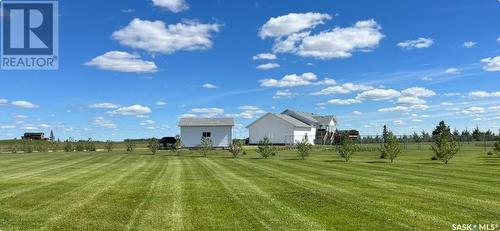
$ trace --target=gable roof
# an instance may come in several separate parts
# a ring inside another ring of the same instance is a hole
[[[234,126],[234,119],[232,118],[180,118],[179,125],[180,127],[197,126]]]
[[[296,119],[288,115],[283,114],[279,114],[267,113],[258,119],[247,126],[246,128],[248,128],[256,123],[262,119],[268,116],[273,116],[278,118],[290,124],[295,127],[308,128],[312,127],[311,126]]]
[[[336,125],[337,121],[335,117],[333,116],[313,116],[313,118],[314,118],[318,121],[319,121],[320,124],[328,124],[333,120]]]
[[[274,115],[291,124],[296,127],[311,127],[311,126],[303,122],[288,115],[282,114],[274,114]]]

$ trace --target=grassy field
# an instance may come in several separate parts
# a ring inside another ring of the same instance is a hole
[[[456,223],[489,224],[500,224],[500,156],[486,156],[481,148],[471,145],[463,147],[461,152],[446,166],[439,162],[430,160],[431,155],[429,149],[406,151],[394,164],[378,159],[378,153],[372,152],[357,153],[349,163],[345,163],[334,153],[318,150],[314,151],[306,161],[299,160],[293,151],[282,151],[278,157],[270,159],[261,159],[250,149],[247,155],[238,159],[230,158],[230,154],[222,151],[214,152],[207,158],[200,157],[196,152],[185,152],[180,156],[174,156],[168,152],[150,155],[144,151],[128,154],[118,151],[111,153],[96,152],[92,153],[0,154],[0,230],[283,230],[451,230],[451,225]]]

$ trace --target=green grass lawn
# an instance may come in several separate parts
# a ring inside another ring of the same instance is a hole
[[[378,153],[372,152],[357,153],[349,163],[343,163],[336,153],[317,150],[306,160],[299,160],[293,151],[284,151],[272,159],[260,159],[251,149],[247,155],[238,159],[230,158],[230,154],[222,151],[214,152],[207,158],[200,157],[196,152],[186,152],[176,157],[165,151],[153,156],[142,152],[128,154],[118,151],[111,153],[98,152],[94,153],[0,154],[0,230],[227,230],[451,230],[451,224],[500,224],[500,157],[485,155],[483,149],[471,145],[463,147],[461,152],[446,166],[440,162],[430,160],[431,155],[429,149],[406,151],[394,164],[378,159]]]

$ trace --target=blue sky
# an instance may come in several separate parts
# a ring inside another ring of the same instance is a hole
[[[500,2],[496,0],[466,1],[363,1],[303,0],[285,1],[259,0],[143,0],[129,1],[107,0],[98,4],[87,1],[60,1],[60,69],[56,71],[0,71],[0,139],[19,137],[26,131],[54,131],[57,137],[92,138],[101,140],[174,135],[178,133],[177,123],[180,116],[235,117],[238,124],[235,131],[237,137],[247,136],[245,126],[266,112],[280,112],[288,108],[322,114],[331,114],[338,117],[340,129],[357,129],[366,135],[379,134],[384,123],[397,134],[409,134],[415,131],[430,130],[441,120],[448,122],[452,128],[463,129],[477,126],[497,132],[500,128],[500,31]]]

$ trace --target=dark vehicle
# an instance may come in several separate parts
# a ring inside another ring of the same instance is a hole
[[[175,144],[177,140],[175,137],[163,137],[163,138],[159,140],[161,150],[162,149],[171,149]]]

